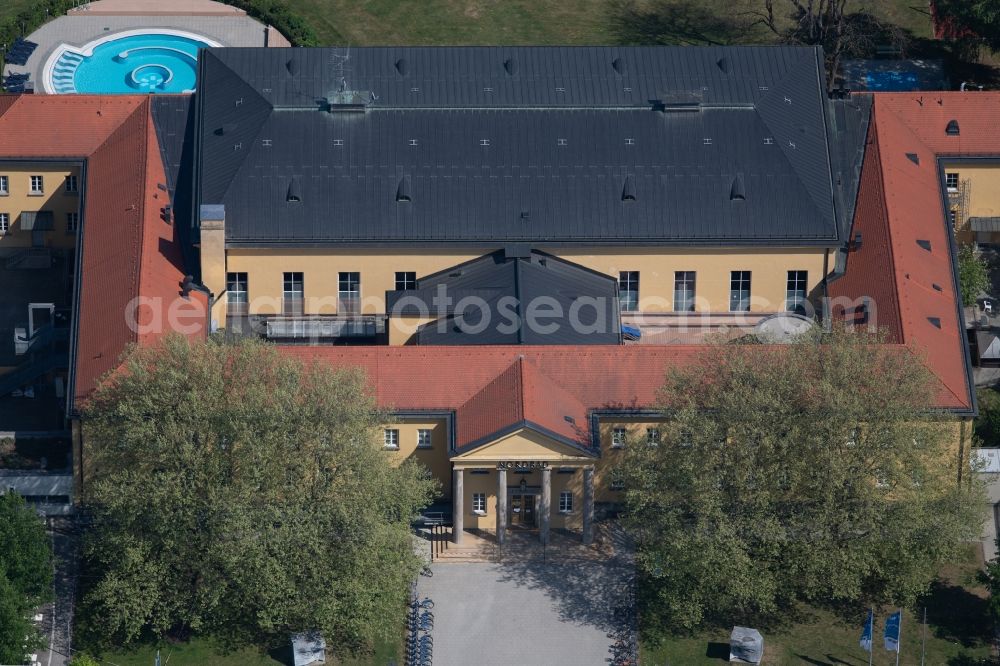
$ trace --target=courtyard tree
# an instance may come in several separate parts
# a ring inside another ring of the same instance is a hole
[[[976,299],[990,288],[990,280],[988,268],[986,261],[977,251],[973,244],[961,245],[958,254],[958,267],[960,288],[963,305],[972,306],[976,304]]]
[[[1000,4],[995,0],[934,0],[934,10],[940,20],[949,24],[950,32],[961,35],[966,32],[965,38],[970,39],[978,45],[984,46],[993,53],[1000,52]]]
[[[939,566],[957,554],[963,540],[979,537],[984,500],[981,486],[967,474],[959,482],[958,422],[932,408],[935,386],[921,359],[907,350],[879,344],[868,334],[835,331],[781,346],[713,345],[692,364],[670,373],[660,393],[660,407],[670,426],[659,445],[632,444],[625,455],[626,524],[635,535],[645,623],[651,633],[689,630],[704,623],[763,622],[779,618],[800,603],[909,603],[928,588]]]
[[[52,563],[50,541],[45,532],[43,520],[17,493],[10,492],[0,496],[0,663],[20,664],[26,662],[26,654],[43,645],[31,618],[38,606],[51,598],[52,586]]]
[[[143,636],[211,635],[225,642],[287,640],[287,632],[318,629],[338,650],[357,652],[378,638],[396,639],[411,582],[420,567],[411,545],[410,521],[437,491],[425,469],[413,463],[394,466],[379,437],[380,415],[360,371],[303,363],[281,354],[274,346],[257,341],[190,343],[181,337],[169,337],[157,346],[132,350],[121,369],[105,379],[85,408],[84,497],[93,522],[83,546],[86,587],[80,612],[94,644],[128,644]]]

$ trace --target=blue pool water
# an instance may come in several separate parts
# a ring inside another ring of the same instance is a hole
[[[169,34],[148,33],[112,39],[95,47],[91,56],[83,56],[71,50],[64,52],[53,65],[51,83],[55,92],[112,94],[161,93],[177,93],[195,89],[197,55],[198,49],[211,45],[196,38]]]
[[[910,91],[919,89],[918,78],[915,73],[907,72],[900,72],[889,71],[885,72],[873,72],[864,75],[867,90],[872,91]]]

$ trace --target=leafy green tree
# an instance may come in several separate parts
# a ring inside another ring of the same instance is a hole
[[[410,521],[437,491],[425,468],[409,463],[394,467],[379,438],[380,415],[361,372],[300,363],[259,341],[191,343],[172,336],[158,346],[132,350],[122,371],[108,376],[85,409],[85,499],[94,521],[83,548],[89,581],[80,612],[95,641],[127,644],[144,635],[213,635],[225,641],[287,640],[288,631],[320,629],[330,645],[349,652],[362,648],[378,637],[396,638],[411,581],[420,566],[411,546]]]
[[[939,17],[951,23],[953,28],[958,31],[964,30],[969,31],[975,35],[975,39],[994,53],[1000,51],[1000,4],[995,0],[935,0],[935,11]]]
[[[51,547],[43,523],[34,510],[16,493],[11,492],[0,496],[0,663],[23,663],[26,652],[41,646],[40,636],[30,619],[35,608],[51,598],[52,574]]]
[[[988,447],[995,447],[1000,446],[1000,392],[992,388],[981,388],[976,391],[979,405],[979,414],[974,423],[974,429],[981,446]]]
[[[991,619],[995,625],[1000,625],[1000,556],[986,563],[985,569],[980,575],[981,582],[985,584],[990,594],[990,597],[987,608]],[[1000,539],[996,542],[1000,548]]]
[[[906,350],[877,344],[867,335],[839,331],[807,337],[787,346],[715,345],[697,362],[669,374],[659,397],[670,428],[658,447],[636,442],[627,448],[623,469],[626,486],[626,524],[636,536],[644,620],[650,633],[689,630],[703,623],[762,622],[776,619],[800,602],[909,602],[926,589],[941,564],[957,553],[963,539],[977,538],[982,521],[983,489],[976,481],[957,482],[957,423],[926,407],[932,403],[932,382],[921,361]]]
[[[976,300],[984,292],[990,288],[990,279],[986,261],[976,250],[973,244],[960,246],[958,254],[958,265],[960,288],[963,305],[972,306],[976,304]]]

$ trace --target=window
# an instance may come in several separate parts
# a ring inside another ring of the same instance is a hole
[[[404,290],[412,290],[416,288],[416,283],[415,272],[403,272],[397,271],[395,274],[395,290],[399,291]]]
[[[29,195],[40,195],[44,193],[44,187],[43,176],[39,175],[32,175],[30,178],[30,188]]]
[[[246,272],[229,272],[227,275],[227,302],[229,315],[248,315],[248,277]]]
[[[620,449],[624,447],[627,436],[627,428],[617,427],[613,429],[612,436],[612,448]]]
[[[949,192],[954,192],[958,190],[959,180],[959,173],[946,173],[945,176],[946,183],[946,187]]]
[[[957,224],[957,209],[950,209],[948,214],[949,216],[949,221],[954,228]]]
[[[427,449],[432,448],[432,429],[419,429],[417,433],[417,448]]]
[[[559,513],[569,513],[573,511],[573,494],[569,491],[561,491],[559,498]]]
[[[639,271],[621,271],[619,279],[619,290],[620,306],[622,311],[634,311],[638,310],[639,291]]]
[[[472,507],[473,513],[484,515],[486,514],[486,497],[485,493],[473,493],[472,500]]]
[[[283,315],[303,315],[304,288],[303,273],[299,272],[285,272],[283,276]]]
[[[0,175],[0,195],[9,195],[9,177],[6,175]]]
[[[65,181],[65,193],[78,193],[78,184],[76,175],[67,175]]]
[[[384,449],[391,450],[398,450],[399,446],[399,429],[384,429]]]
[[[79,223],[79,213],[75,212],[67,213],[67,223],[66,227],[67,233],[76,233]]]
[[[0,213],[0,235],[5,234],[9,231],[10,217],[9,213]]]
[[[340,272],[338,283],[338,314],[360,314],[360,273],[356,272]]]
[[[750,312],[751,271],[731,271],[730,311],[735,312]]]
[[[613,491],[621,491],[625,489],[625,484],[620,471],[615,469],[613,469],[610,474],[609,489]]]
[[[673,308],[675,312],[693,312],[695,309],[695,271],[675,271],[674,296],[674,306]]]
[[[796,270],[792,270],[787,272],[787,280],[785,310],[799,314],[804,314],[806,310],[806,297],[808,276],[807,271]]]
[[[659,445],[660,441],[660,430],[657,428],[647,428],[647,444],[651,446],[655,446]]]

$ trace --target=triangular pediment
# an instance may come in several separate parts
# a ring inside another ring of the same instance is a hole
[[[553,462],[577,460],[589,460],[594,456],[581,445],[577,446],[566,442],[557,437],[546,434],[540,429],[528,423],[512,431],[500,434],[494,439],[475,444],[458,453],[452,460],[472,461],[476,460],[491,461],[542,461]]]

